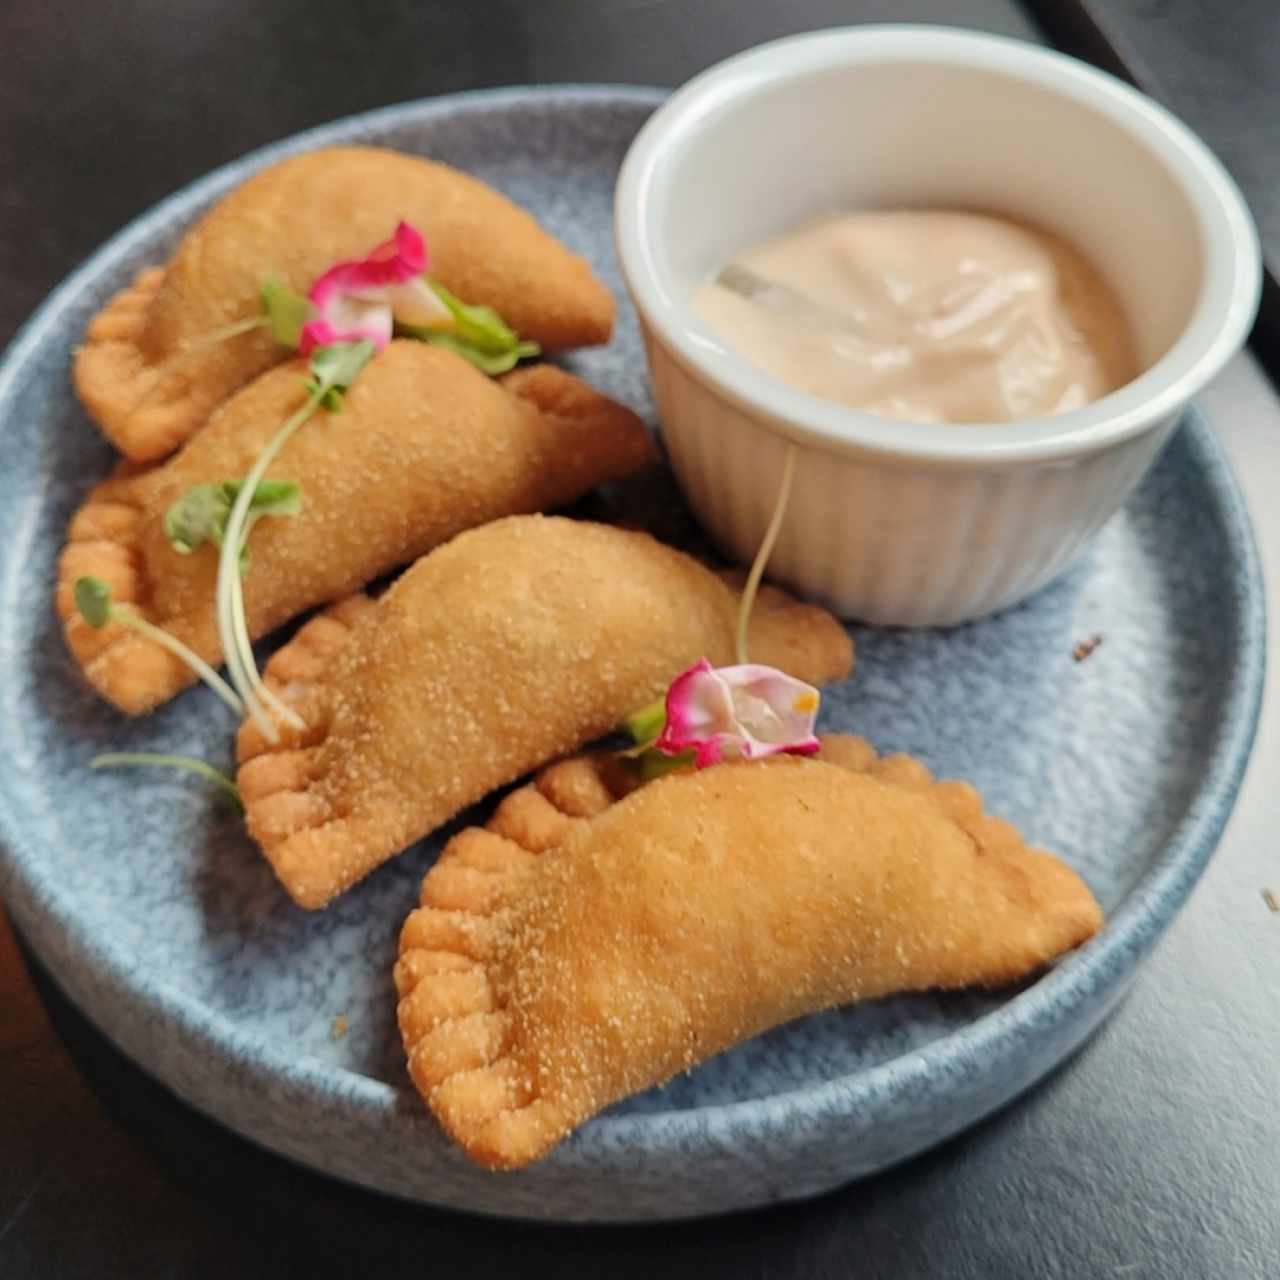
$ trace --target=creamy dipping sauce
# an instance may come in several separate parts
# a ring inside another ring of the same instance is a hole
[[[1101,278],[1078,252],[1058,238],[998,217],[958,212],[900,211],[843,215],[818,221],[746,252],[694,296],[695,310],[744,358],[798,389],[879,415],[922,422],[994,422],[1054,414],[1083,406],[1129,381],[1136,373],[1131,341],[1122,309]]]

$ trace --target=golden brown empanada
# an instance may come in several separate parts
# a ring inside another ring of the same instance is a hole
[[[340,261],[360,259],[389,237],[403,218],[427,236],[431,276],[466,302],[491,305],[522,336],[553,350],[608,341],[615,313],[612,298],[587,265],[509,200],[473,177],[423,158],[372,147],[339,147],[315,151],[281,161],[251,178],[216,205],[187,233],[167,266],[145,270],[92,320],[75,363],[75,384],[82,401],[108,437],[132,460],[152,460],[166,455],[194,433],[225,398],[287,354],[260,330],[212,346],[166,374],[163,386],[155,385],[157,370],[223,326],[256,315],[262,283],[273,277],[304,294],[321,274]]]
[[[250,635],[260,637],[312,605],[337,599],[466,529],[501,516],[563,505],[601,482],[634,472],[657,456],[638,417],[550,364],[518,370],[496,383],[451,352],[412,341],[395,341],[366,366],[337,414],[320,411],[289,440],[268,475],[301,484],[303,509],[293,518],[261,520],[250,535],[251,567],[244,585]],[[150,710],[194,681],[190,669],[153,641],[116,623],[95,631],[76,612],[72,588],[80,575],[98,576],[147,620],[167,630],[215,665],[222,660],[213,608],[218,553],[210,544],[187,556],[171,548],[163,521],[172,502],[195,485],[243,476],[284,418],[304,399],[301,361],[270,370],[226,403],[201,433],[170,461],[139,474],[134,468],[100,486],[73,520],[59,569],[58,604],[72,651],[96,689],[130,715]]]
[[[510,1169],[538,1159],[581,1122],[622,1097],[654,1085],[772,1026],[823,1008],[898,992],[1002,984],[1024,976],[1093,935],[1101,924],[1101,911],[1085,883],[1057,857],[1027,847],[1008,824],[983,814],[979,794],[963,782],[934,783],[922,764],[903,756],[880,760],[861,739],[826,738],[820,759],[785,757],[667,776],[613,802],[630,785],[617,767],[581,758],[554,766],[505,800],[487,829],[473,828],[456,835],[424,880],[420,907],[405,922],[396,972],[400,1024],[413,1079],[444,1128],[477,1162]]]
[[[459,536],[412,566],[376,603],[356,597],[312,622],[276,654],[266,669],[267,683],[300,713],[305,731],[283,726],[275,746],[249,721],[239,732],[239,781],[249,827],[288,893],[304,907],[320,907],[393,855],[494,789],[616,727],[626,715],[662,694],[672,677],[705,655],[717,664],[732,661],[737,597],[708,568],[641,533],[560,518],[529,516],[503,520]],[[842,626],[825,611],[769,591],[752,614],[751,657],[816,683],[842,678],[852,666],[852,646]]]

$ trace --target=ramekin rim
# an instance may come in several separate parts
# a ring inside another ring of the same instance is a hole
[[[1206,145],[1170,112],[1121,80],[1064,54],[1007,37],[927,24],[878,24],[832,28],[787,37],[754,47],[710,67],[679,88],[644,125],[625,156],[617,184],[614,221],[618,258],[628,290],[651,337],[692,375],[768,430],[831,452],[964,466],[1064,461],[1106,449],[1152,429],[1182,409],[1243,345],[1254,318],[1261,290],[1261,253],[1256,228],[1236,183]],[[660,287],[643,211],[662,154],[673,136],[714,109],[725,109],[765,87],[841,65],[894,60],[929,60],[975,66],[1032,80],[1100,110],[1152,152],[1184,193],[1205,238],[1223,237],[1230,247],[1218,269],[1231,272],[1215,293],[1208,278],[1181,334],[1168,351],[1130,383],[1084,408],[1030,422],[931,425],[908,423],[855,410],[789,387],[716,342],[685,299],[668,297]]]

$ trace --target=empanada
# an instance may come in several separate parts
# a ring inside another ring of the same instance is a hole
[[[327,148],[286,159],[257,174],[218,203],[186,234],[166,267],[145,270],[92,320],[75,363],[74,379],[81,400],[109,438],[132,460],[152,460],[166,455],[197,430],[222,400],[287,354],[259,330],[210,347],[165,375],[163,386],[154,385],[158,370],[223,326],[256,315],[260,286],[272,277],[303,293],[334,263],[361,258],[389,236],[402,218],[415,225],[427,238],[431,276],[466,302],[492,305],[519,334],[553,350],[608,341],[614,317],[613,299],[588,266],[506,198],[466,173],[418,157],[372,147]]]
[[[290,896],[305,907],[320,907],[402,849],[492,790],[614,728],[627,715],[660,695],[678,672],[705,655],[718,664],[732,661],[737,597],[710,569],[640,533],[560,517],[512,517],[461,535],[412,566],[377,602],[358,596],[310,623],[267,664],[267,683],[302,716],[304,731],[281,725],[281,741],[271,745],[252,721],[241,727],[238,775],[248,826]],[[845,676],[852,665],[852,646],[842,626],[826,611],[768,591],[752,614],[751,657],[818,684]]]
[[[657,456],[638,417],[550,364],[533,366],[494,382],[452,352],[408,340],[394,342],[366,366],[337,414],[320,411],[288,441],[268,475],[300,484],[302,509],[296,516],[257,523],[249,542],[252,561],[244,586],[249,632],[258,638],[310,606],[342,597],[467,528],[502,516],[566,504],[601,482],[631,473]],[[167,540],[163,519],[172,502],[195,485],[242,477],[281,422],[304,398],[301,361],[272,369],[227,402],[201,433],[171,460],[146,472],[130,471],[101,485],[73,520],[59,570],[58,603],[69,645],[94,687],[130,715],[148,711],[193,682],[191,670],[149,639],[114,623],[95,631],[76,612],[72,591],[77,577],[89,574],[107,580],[116,597],[217,665],[221,658],[213,604],[218,555],[211,545],[181,556]]]
[[[787,757],[670,775],[612,803],[620,785],[589,760],[564,762],[506,800],[488,829],[472,828],[455,837],[422,883],[421,906],[405,923],[396,972],[400,1023],[413,1080],[446,1130],[477,1162],[510,1169],[538,1159],[583,1121],[620,1098],[652,1086],[770,1027],[819,1009],[899,992],[1008,983],[1037,969],[1097,932],[1101,911],[1083,880],[1055,856],[1028,848],[1008,824],[984,815],[977,791],[961,782],[934,783],[924,766],[903,756],[882,760],[858,739],[830,738],[818,760]]]

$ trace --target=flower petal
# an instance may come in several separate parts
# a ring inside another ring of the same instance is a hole
[[[428,269],[429,261],[425,238],[414,226],[402,220],[397,226],[394,236],[394,243],[396,251],[395,263],[399,282],[423,275]]]
[[[326,305],[318,306],[319,314],[304,326],[300,335],[299,352],[305,356],[317,347],[368,340],[379,350],[383,349],[391,339],[393,323],[390,305],[384,302],[373,302],[350,295],[331,294]]]
[[[436,325],[449,318],[447,310],[422,279],[428,261],[425,242],[418,230],[401,220],[392,239],[378,245],[366,259],[336,264],[314,282],[308,296],[317,314],[302,330],[299,349],[304,355],[316,347],[338,342],[372,341],[379,350],[390,341],[394,315],[403,308],[406,322]]]
[[[368,282],[361,263],[346,262],[335,265],[317,278],[308,294],[309,299],[319,310],[334,305],[340,298],[353,294],[358,294],[362,286]]]
[[[393,238],[377,246],[365,259],[339,263],[317,281],[310,295],[318,305],[323,300],[316,297],[316,290],[332,278],[337,278],[345,291],[377,294],[394,285],[401,284],[424,274],[428,263],[425,241],[419,232],[403,220],[397,227]]]
[[[704,658],[676,678],[669,687],[666,699],[666,722],[654,745],[659,750],[672,754],[690,747],[698,747],[702,742],[718,733],[733,731],[733,707],[728,688],[720,679],[708,660]]]
[[[813,730],[821,697],[815,688],[772,667],[750,664],[714,669],[706,658],[676,678],[668,690],[666,724],[653,746],[668,755],[694,748],[696,767],[705,767],[731,755],[756,760],[781,752],[810,755],[820,748]]]
[[[755,664],[745,664],[740,666],[721,668],[718,673],[729,688],[738,722],[758,746],[773,746],[777,744],[797,744],[816,739],[813,732],[821,697],[817,689],[774,668]]]
[[[422,276],[418,275],[403,283],[392,286],[387,291],[387,298],[395,320],[405,325],[436,330],[447,330],[453,328],[455,323],[451,312]]]
[[[372,321],[356,326],[340,328],[323,319],[310,322],[302,329],[298,349],[300,355],[307,356],[315,349],[336,344],[351,343],[368,339],[379,351],[386,346],[390,339],[391,329],[390,314],[388,309],[385,324]]]

